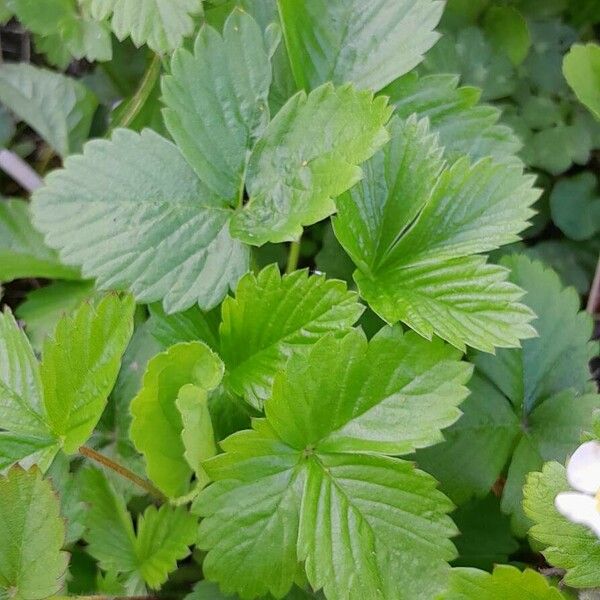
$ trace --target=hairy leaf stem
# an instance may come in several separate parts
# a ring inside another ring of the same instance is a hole
[[[98,463],[107,468],[112,470],[137,485],[157,500],[161,502],[167,501],[165,495],[159,490],[149,481],[137,475],[133,472],[104,455],[89,447],[82,445],[79,449],[80,454],[89,459]]]
[[[290,243],[287,263],[286,268],[287,275],[297,269],[299,259],[300,249],[300,244],[301,240],[299,239]]]

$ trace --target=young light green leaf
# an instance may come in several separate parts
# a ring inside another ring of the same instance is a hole
[[[91,14],[97,20],[106,19],[112,15],[110,23],[113,31],[119,40],[129,37],[137,47],[146,44],[157,53],[166,53],[180,46],[184,38],[192,33],[194,28],[194,16],[202,12],[202,0],[90,0]]]
[[[20,199],[0,200],[0,281],[9,281],[22,278],[37,277],[63,279],[79,279],[79,275],[77,270],[61,263],[56,252],[45,245],[42,235],[32,226],[30,212],[28,204]]]
[[[64,75],[23,63],[18,64],[5,64],[0,67],[0,101],[37,132],[58,153],[64,157],[72,153],[80,151],[83,143],[88,137],[92,121],[98,102],[92,92],[79,82]]]
[[[17,600],[42,600],[56,594],[61,590],[68,562],[68,554],[61,551],[65,538],[65,525],[59,514],[59,502],[49,482],[43,479],[40,471],[35,468],[25,471],[19,467],[14,467],[4,476],[0,476],[0,573],[0,596]]]
[[[207,578],[218,581],[223,591],[249,598],[268,593],[282,597],[292,585],[299,561],[305,562],[309,584],[333,600],[363,598],[377,588],[384,599],[416,598],[417,586],[431,595],[441,590],[454,549],[448,538],[455,529],[446,515],[451,505],[435,488],[434,480],[408,463],[382,455],[400,453],[440,438],[439,428],[457,418],[457,405],[465,396],[464,384],[470,375],[469,364],[458,362],[459,353],[439,340],[430,343],[413,334],[386,328],[369,343],[358,329],[337,340],[332,334],[317,342],[306,354],[292,355],[285,369],[276,375],[272,396],[265,403],[266,419],[253,421],[254,430],[239,432],[222,443],[225,453],[203,464],[214,483],[200,493],[194,509],[204,517],[199,530],[199,547],[209,550],[203,566]],[[424,421],[421,410],[433,417]],[[246,569],[235,568],[243,559]]]
[[[459,76],[447,74],[437,74],[420,77],[412,71],[395,81],[384,90],[395,108],[395,114],[404,119],[416,114],[419,119],[428,117],[431,131],[437,133],[446,156],[453,160],[467,154],[474,160],[489,156],[506,161],[517,161],[516,155],[522,144],[518,138],[508,126],[498,123],[501,113],[499,109],[487,104],[477,104],[482,93],[477,87],[458,87]]]
[[[198,303],[205,309],[215,306],[248,268],[248,249],[229,236],[228,221],[232,213],[226,202],[216,197],[196,176],[173,144],[150,130],[145,130],[140,134],[120,129],[115,131],[111,141],[97,140],[87,143],[83,155],[68,158],[63,169],[51,173],[45,186],[34,194],[33,205],[34,223],[46,236],[48,244],[61,250],[61,258],[68,264],[80,264],[86,276],[95,276],[100,287],[129,287],[140,302],[162,301],[167,312],[177,312]]]
[[[397,78],[411,70],[423,60],[423,56],[435,43],[440,36],[435,30],[443,11],[444,4],[436,0],[377,0],[366,6],[359,0],[303,0],[279,0],[278,5],[292,70],[298,86],[308,91],[328,81],[338,84],[353,82],[358,88],[378,91]]]
[[[484,496],[508,464],[508,470],[502,498],[502,510],[512,515],[513,530],[519,535],[525,535],[528,525],[521,508],[522,488],[527,473],[540,468],[546,460],[564,460],[576,447],[594,409],[600,408],[600,396],[590,392],[588,361],[597,351],[597,344],[589,342],[592,326],[591,318],[579,309],[579,297],[573,289],[563,289],[557,275],[539,263],[532,262],[526,257],[514,255],[505,259],[503,263],[511,268],[511,280],[528,291],[523,301],[539,315],[534,323],[540,337],[524,341],[522,349],[498,350],[496,356],[477,352],[471,357],[477,368],[470,387],[472,393],[462,407],[463,417],[445,433],[446,443],[417,452],[417,464],[431,472],[441,481],[444,490],[455,502],[463,502],[473,495]]]
[[[90,300],[94,294],[93,282],[85,281],[55,281],[47,286],[31,291],[26,298],[16,309],[16,317],[24,322],[26,332],[34,349],[41,352],[44,340],[54,332],[58,322],[63,315],[71,313],[85,300]]]
[[[135,446],[145,457],[148,475],[161,491],[171,498],[183,496],[189,492],[191,475],[195,473],[200,480],[206,478],[199,461],[212,457],[216,452],[207,403],[207,393],[219,385],[225,369],[220,359],[202,342],[178,343],[149,361],[140,391],[131,403],[132,422],[130,436]]]
[[[186,557],[196,534],[196,520],[184,507],[173,508],[165,504],[158,509],[151,505],[139,516],[135,532],[131,517],[121,496],[117,495],[113,487],[103,474],[96,469],[88,468],[84,475],[85,479],[84,492],[89,508],[87,522],[88,531],[85,537],[89,554],[98,560],[101,567],[110,572],[131,574],[140,578],[152,588],[157,589],[166,581],[168,574],[176,568],[177,561]]]
[[[589,43],[585,45],[577,44],[573,45],[563,61],[563,74],[580,101],[600,120],[600,45],[593,43]]]
[[[163,78],[162,85],[164,102],[168,105],[164,112],[166,125],[185,157],[205,184],[218,195],[234,205],[242,200],[238,197],[244,186],[245,170],[249,152],[269,121],[268,97],[271,80],[270,58],[260,29],[251,16],[235,9],[225,23],[222,36],[209,26],[203,26],[195,42],[193,54],[183,49],[176,52],[171,60],[171,74]]]
[[[100,418],[118,374],[121,360],[133,331],[133,314],[135,305],[130,295],[122,298],[110,294],[96,305],[84,303],[72,317],[67,316],[60,320],[53,337],[46,340],[43,347],[40,376],[44,393],[45,420],[50,430],[67,453],[73,453],[88,439]]]
[[[355,90],[352,86],[346,85],[336,88],[329,82],[309,93],[300,92],[291,98],[269,124],[254,149],[248,163],[246,185],[250,200],[241,211],[236,212],[231,222],[232,235],[250,244],[261,245],[267,242],[279,242],[295,240],[301,235],[303,226],[312,224],[327,217],[335,211],[334,198],[353,186],[363,176],[359,165],[373,155],[389,138],[385,125],[391,112],[384,97],[374,98],[372,92]]]
[[[276,265],[269,265],[257,275],[248,274],[241,280],[237,288],[235,298],[227,297],[222,305],[222,322],[220,328],[220,352],[226,365],[225,384],[235,393],[242,396],[256,408],[261,408],[263,402],[270,394],[274,376],[283,366],[291,354],[310,345],[329,332],[343,333],[350,329],[363,312],[363,307],[358,303],[356,293],[347,291],[345,283],[318,275],[309,276],[307,271],[297,271],[282,277]]]
[[[551,565],[567,570],[563,580],[567,585],[577,588],[595,588],[600,586],[600,546],[594,533],[586,527],[570,522],[556,510],[554,502],[557,495],[570,490],[564,466],[555,462],[544,464],[542,471],[529,473],[525,487],[523,505],[526,514],[534,523],[529,532],[531,537],[542,544],[544,548],[543,553]]]
[[[440,596],[438,600],[563,600],[567,598],[558,589],[550,585],[549,581],[541,574],[531,569],[520,571],[516,567],[505,565],[497,565],[492,573],[470,568],[460,568],[454,569],[451,576],[449,589]]]
[[[395,120],[391,126],[392,141],[366,164],[366,178],[338,200],[338,214],[334,221],[335,234],[358,268],[354,276],[362,295],[379,315],[389,322],[403,321],[428,339],[435,333],[462,350],[466,344],[485,351],[492,351],[495,346],[517,346],[520,339],[533,336],[534,330],[528,325],[533,313],[517,302],[523,292],[505,279],[509,273],[504,268],[486,264],[485,257],[471,256],[516,240],[533,212],[529,207],[540,194],[532,187],[534,178],[523,175],[520,167],[484,159],[471,165],[465,157],[442,170],[441,150],[435,137],[429,133],[427,123],[411,117],[406,121]]]

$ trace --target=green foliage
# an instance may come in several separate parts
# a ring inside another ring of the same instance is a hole
[[[133,302],[129,296],[121,299],[114,295],[109,295],[95,306],[87,302],[71,317],[64,317],[59,321],[53,336],[43,343],[42,362],[38,364],[25,334],[19,329],[10,312],[5,312],[0,318],[0,391],[2,399],[0,414],[4,431],[0,432],[0,465],[4,467],[21,460],[38,463],[44,471],[58,450],[73,453],[88,439],[99,420],[118,372],[121,358],[132,331]]]
[[[520,167],[484,160],[471,164],[465,157],[450,166],[445,166],[437,139],[429,133],[427,123],[411,118],[404,122],[397,120],[392,124],[392,141],[367,164],[365,179],[338,200],[338,214],[334,221],[334,229],[337,237],[358,268],[354,276],[362,295],[379,315],[390,323],[402,321],[429,340],[434,333],[459,348],[464,348],[466,344],[489,352],[496,346],[514,347],[522,337],[531,337],[533,330],[528,324],[532,316],[529,310],[517,302],[522,294],[519,288],[505,281],[508,274],[503,268],[486,263],[484,257],[474,255],[515,240],[532,213],[529,207],[538,196],[531,178],[523,175]]]
[[[456,360],[458,353],[440,342],[428,342],[411,333],[404,334],[398,329],[385,329],[370,342],[357,330],[340,339],[328,336],[316,343],[305,355],[292,355],[285,370],[276,376],[271,397],[265,403],[266,419],[254,421],[252,430],[237,433],[221,444],[226,453],[205,463],[206,471],[215,482],[195,500],[195,512],[205,517],[200,526],[199,545],[209,551],[203,567],[208,578],[218,580],[225,593],[237,592],[246,599],[270,592],[279,597],[291,588],[300,559],[305,561],[307,577],[313,588],[323,588],[327,598],[357,598],[374,588],[383,589],[387,598],[411,598],[413,568],[429,574],[418,583],[436,591],[444,582],[444,561],[453,557],[454,548],[447,538],[454,530],[446,515],[451,505],[435,488],[433,480],[404,461],[383,456],[402,453],[439,439],[439,429],[457,418],[456,404],[464,397],[470,366]],[[241,571],[232,568],[245,555],[251,568]],[[245,549],[251,542],[260,550],[249,558]],[[403,572],[401,591],[391,573]],[[421,419],[424,413],[438,415],[430,420]],[[378,364],[376,373],[369,367]]]
[[[597,344],[588,342],[593,328],[588,314],[579,311],[579,298],[573,289],[563,289],[557,275],[524,257],[513,256],[503,262],[511,268],[511,279],[527,291],[524,301],[538,316],[533,323],[540,337],[524,341],[522,349],[498,350],[496,356],[480,353],[474,354],[475,374],[470,384],[470,395],[462,406],[463,416],[456,424],[445,432],[446,442],[417,454],[418,464],[438,477],[445,492],[456,502],[463,502],[473,495],[484,496],[508,466],[502,500],[502,510],[513,515],[513,528],[520,537],[526,535],[528,524],[521,509],[522,489],[527,473],[539,469],[546,460],[564,460],[576,447],[593,410],[600,407],[600,396],[591,392],[588,361],[597,351]]]
[[[558,493],[570,490],[564,467],[557,463],[551,462],[544,465],[542,471],[529,474],[524,490],[524,506],[526,514],[534,523],[530,530],[531,537],[542,545],[544,555],[551,564],[567,570],[564,579],[565,583],[576,588],[595,588],[600,586],[600,547],[594,534],[584,526],[572,523],[559,514],[554,505],[554,499]]]
[[[563,71],[566,79],[580,101],[600,120],[600,46],[591,43],[584,46],[577,44],[573,46],[565,57],[563,63]]]
[[[468,568],[460,568],[453,571],[449,590],[440,596],[440,600],[560,600],[566,597],[558,589],[550,585],[544,576],[529,568],[522,572],[515,568],[507,565],[499,565],[494,570],[492,574]]]
[[[58,593],[62,587],[68,560],[68,554],[60,551],[65,537],[65,526],[59,515],[59,502],[50,484],[42,478],[40,471],[34,467],[28,471],[15,466],[4,476],[0,476],[0,536],[2,540],[0,547],[0,596],[17,600],[40,600]]]

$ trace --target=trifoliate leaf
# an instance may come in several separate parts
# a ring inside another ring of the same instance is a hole
[[[93,116],[98,103],[97,99],[87,88],[77,81],[64,75],[23,63],[18,64],[5,64],[0,67],[0,101],[37,132],[58,153],[63,157],[80,150],[83,143],[88,137]]]
[[[575,44],[564,58],[563,63],[563,72],[567,81],[581,102],[600,120],[600,45],[592,43],[584,45]]]
[[[590,392],[588,361],[597,352],[597,344],[589,342],[592,330],[592,319],[584,312],[579,312],[580,300],[574,289],[563,289],[557,274],[523,256],[512,255],[502,261],[511,268],[511,280],[527,291],[524,301],[538,316],[533,323],[540,337],[524,341],[521,349],[498,350],[496,356],[477,352],[471,357],[477,368],[470,387],[472,393],[462,407],[463,417],[443,434],[448,439],[444,444],[417,452],[417,464],[434,474],[442,483],[442,488],[454,501],[463,502],[472,495],[484,496],[508,464],[508,469],[502,499],[502,510],[512,515],[514,533],[524,536],[528,525],[521,508],[522,488],[527,473],[540,468],[545,460],[564,460],[576,447],[594,409],[600,407],[600,396]]]
[[[567,598],[556,588],[551,586],[548,580],[541,574],[531,569],[526,569],[522,572],[513,566],[503,565],[497,565],[491,574],[487,572],[469,568],[458,568],[454,569],[451,576],[449,589],[439,596],[438,600],[563,600]]]
[[[167,127],[188,161],[205,184],[217,194],[235,204],[243,199],[239,195],[244,189],[245,170],[249,152],[269,121],[268,95],[271,82],[271,68],[269,55],[260,28],[248,14],[235,10],[225,23],[222,36],[209,26],[203,26],[196,40],[193,54],[183,48],[174,54],[171,64],[171,74],[163,78],[163,97],[167,107],[164,113]]]
[[[202,0],[90,0],[90,7],[91,15],[98,20],[104,20],[112,15],[110,22],[113,31],[119,40],[129,37],[137,47],[146,44],[157,53],[163,53],[171,51],[180,46],[184,38],[192,33],[194,28],[194,16],[200,13],[202,9]]]
[[[474,567],[491,571],[493,565],[508,562],[509,556],[519,549],[519,545],[510,532],[510,521],[508,517],[500,512],[500,500],[490,493],[486,498],[475,500],[457,508],[452,517],[460,532],[459,536],[454,541],[460,556],[452,563],[456,566],[465,567]]]
[[[250,598],[263,594],[284,595],[292,585],[299,561],[304,561],[309,582],[314,590],[322,587],[326,596],[334,600],[370,597],[376,588],[384,599],[411,598],[441,590],[454,549],[448,538],[455,530],[446,514],[451,505],[435,488],[434,479],[406,462],[381,455],[402,453],[440,438],[439,428],[456,419],[457,405],[465,396],[464,384],[471,372],[468,364],[458,361],[459,353],[439,340],[428,342],[411,333],[403,334],[400,329],[386,328],[368,343],[363,333],[355,329],[339,340],[330,335],[317,342],[306,354],[292,355],[285,369],[276,376],[271,397],[265,403],[266,419],[253,421],[253,430],[236,433],[221,444],[226,453],[203,463],[214,483],[200,493],[194,509],[205,518],[200,525],[198,546],[209,551],[202,567],[208,579],[219,581],[222,591]],[[237,568],[243,559],[246,568]]]
[[[364,311],[358,301],[356,293],[347,291],[345,283],[318,275],[309,276],[307,271],[297,271],[282,277],[276,265],[269,265],[257,275],[247,273],[237,287],[235,298],[226,297],[222,309],[223,318],[220,328],[220,353],[226,365],[225,384],[236,393],[245,397],[255,408],[260,408],[264,400],[269,396],[274,376],[283,367],[289,355],[312,344],[329,332],[343,333],[350,329]]]
[[[308,0],[304,1],[284,0],[278,3],[284,34],[293,73],[298,86],[308,91],[328,81],[338,84],[352,82],[359,88],[377,91],[398,77],[408,72],[421,62],[425,53],[435,44],[440,36],[434,30],[442,16],[443,2],[428,0],[378,0],[369,4],[368,8],[359,0]]]
[[[65,525],[59,514],[59,502],[49,482],[43,479],[40,471],[35,468],[25,471],[19,467],[14,467],[4,476],[0,476],[0,560],[0,596],[16,600],[42,600],[58,593],[63,585],[63,580],[68,562],[68,554],[60,551],[64,543],[65,535]]]
[[[590,171],[585,171],[570,178],[563,178],[559,180],[552,190],[550,197],[550,206],[554,223],[570,238],[574,240],[587,240],[600,230],[600,195],[598,191],[598,182],[594,174]]]
[[[72,313],[83,301],[91,298],[94,294],[93,282],[84,281],[55,281],[47,286],[31,291],[26,298],[16,309],[16,316],[24,322],[26,332],[34,349],[40,352],[44,340],[53,333],[62,315]]]
[[[532,188],[533,178],[523,175],[520,167],[485,159],[471,165],[465,157],[444,169],[436,138],[428,132],[428,123],[411,118],[406,121],[395,120],[391,127],[392,141],[366,164],[366,178],[338,200],[338,214],[334,221],[335,234],[358,268],[354,276],[361,293],[376,313],[390,323],[402,321],[429,339],[434,333],[461,349],[467,344],[485,351],[492,351],[495,346],[515,347],[521,338],[531,337],[533,330],[527,323],[532,317],[531,311],[517,302],[523,293],[506,279],[508,273],[504,268],[486,264],[484,257],[470,255],[486,251],[516,240],[533,213],[529,206],[537,199],[538,191]]]
[[[81,264],[85,275],[96,276],[100,287],[129,287],[141,302],[162,300],[167,313],[182,310],[196,303],[207,309],[215,306],[248,268],[248,250],[229,236],[228,223],[231,213],[226,202],[216,197],[196,176],[174,145],[150,130],[145,130],[140,134],[121,129],[116,130],[111,141],[99,140],[86,143],[83,155],[71,157],[65,162],[65,168],[51,173],[45,186],[35,193],[33,202],[34,224],[46,234],[46,242],[61,250],[61,258],[68,264]]]
[[[218,386],[223,375],[223,365],[220,359],[202,342],[178,343],[149,361],[140,392],[131,402],[132,423],[130,436],[135,446],[145,457],[148,475],[161,491],[173,499],[189,493],[191,476],[194,472],[199,480],[206,478],[199,462],[214,455],[216,451],[207,402],[208,392]],[[197,444],[204,444],[200,449]]]
[[[505,160],[514,160],[514,156],[522,144],[509,127],[498,123],[501,114],[499,109],[490,105],[478,103],[481,93],[479,89],[471,87],[458,87],[458,77],[454,75],[438,74],[421,77],[412,72],[397,80],[385,89],[384,93],[388,94],[398,116],[407,118],[414,113],[420,118],[428,117],[432,131],[438,134],[446,155],[453,160],[467,153],[473,160],[489,156]]]
[[[130,574],[141,579],[152,588],[157,589],[166,581],[168,574],[177,567],[177,561],[186,557],[196,534],[196,519],[182,507],[174,508],[164,504],[159,509],[151,505],[139,516],[135,530],[124,501],[116,492],[104,475],[96,469],[89,468],[84,472],[85,484],[83,488],[89,508],[87,519],[88,531],[85,538],[88,543],[87,550],[90,555],[97,559],[101,567],[109,572]]]
[[[134,303],[131,299],[108,296],[95,307],[86,302],[73,316],[65,316],[59,322],[53,337],[44,342],[42,364],[38,365],[25,335],[18,327],[10,313],[5,313],[0,319],[0,393],[2,397],[1,421],[4,431],[0,433],[0,468],[24,459],[29,463],[36,462],[44,471],[60,447],[70,454],[86,441],[99,420],[118,372],[121,358],[132,331]]]
[[[565,469],[560,463],[552,462],[544,465],[541,472],[530,473],[525,484],[523,505],[526,514],[534,523],[529,532],[530,536],[544,546],[543,554],[551,565],[567,570],[563,580],[567,585],[578,588],[596,588],[600,586],[600,547],[596,536],[588,527],[570,522],[556,510],[554,502],[558,493],[572,490],[567,481]]]
[[[495,48],[504,52],[515,66],[520,65],[525,59],[531,45],[531,39],[528,27],[527,22],[521,13],[511,6],[491,6],[485,14],[484,25],[484,29],[488,38]]]
[[[0,281],[10,281],[14,279],[34,277],[65,279],[78,279],[79,275],[77,270],[62,264],[59,259],[57,253],[45,245],[42,235],[32,226],[29,205],[21,199],[0,200]]]
[[[241,211],[236,212],[231,222],[231,234],[249,244],[261,245],[267,242],[279,242],[295,240],[301,235],[303,226],[322,220],[335,212],[334,198],[350,188],[362,177],[362,171],[358,165],[372,156],[389,138],[385,125],[391,112],[384,97],[374,98],[372,92],[356,90],[348,85],[336,88],[329,84],[325,84],[307,95],[302,91],[292,97],[269,124],[254,149],[248,163],[246,185],[250,199]]]

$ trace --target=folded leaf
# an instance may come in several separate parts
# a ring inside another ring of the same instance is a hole
[[[148,475],[161,491],[173,499],[189,493],[191,476],[194,472],[201,483],[207,483],[200,462],[214,455],[216,450],[207,402],[208,392],[218,386],[223,375],[223,365],[220,359],[202,342],[178,343],[150,360],[139,392],[131,403],[132,420],[130,437],[136,447],[145,457]]]
[[[24,63],[0,65],[0,101],[31,127],[59,154],[64,157],[72,153],[80,151],[83,143],[88,137],[94,113],[98,104],[96,97],[81,83],[64,75]]]
[[[248,274],[240,282],[237,288],[235,298],[228,297],[222,305],[222,322],[220,328],[220,352],[226,365],[225,385],[237,394],[243,396],[257,409],[270,394],[274,376],[284,365],[290,355],[311,345],[329,332],[345,333],[356,322],[363,310],[354,292],[349,292],[343,282],[316,275],[308,276],[307,271],[298,271],[282,277],[276,265],[269,265],[257,275]]]
[[[209,26],[203,26],[195,42],[193,54],[183,49],[176,52],[171,60],[171,74],[162,79],[163,98],[167,106],[164,112],[167,127],[186,158],[203,182],[217,194],[235,206],[240,200],[239,194],[244,188],[245,169],[249,152],[269,121],[268,95],[271,82],[271,68],[269,55],[259,25],[247,14],[235,9],[224,25],[222,36]]]
[[[19,467],[14,467],[4,476],[0,476],[0,560],[0,596],[8,598],[35,600],[42,600],[59,593],[63,586],[69,555],[61,551],[65,538],[65,524],[59,513],[59,501],[49,482],[43,479],[40,471],[35,468],[25,471]]]
[[[63,169],[51,173],[45,186],[36,192],[33,201],[34,224],[46,234],[48,245],[61,250],[61,258],[68,264],[82,265],[84,274],[96,277],[100,287],[129,287],[140,302],[162,301],[167,312],[183,310],[198,302],[204,309],[215,306],[248,268],[248,250],[228,234],[228,222],[232,213],[226,202],[216,197],[196,176],[174,145],[150,130],[145,130],[140,134],[121,129],[116,130],[111,141],[99,140],[87,143],[83,155],[68,158]]]
[[[317,88],[308,95],[301,91],[290,99],[269,124],[254,149],[248,163],[246,185],[250,200],[241,211],[236,212],[231,223],[231,234],[249,244],[261,245],[267,242],[283,242],[297,239],[302,234],[302,227],[324,219],[335,211],[334,198],[350,188],[362,177],[362,171],[358,165],[372,156],[389,138],[385,125],[391,114],[384,97],[374,98],[372,92],[356,90],[348,85],[336,88],[329,83]]]
[[[352,82],[359,88],[377,91],[395,79],[411,70],[422,61],[424,55],[435,43],[440,36],[434,30],[440,19],[444,6],[442,2],[429,0],[376,0],[366,5],[359,0],[282,0],[278,4],[292,70],[298,86],[308,91],[328,81],[338,84]]]
[[[272,395],[265,403],[266,419],[253,421],[253,430],[237,432],[221,444],[225,452],[203,464],[213,483],[199,494],[193,509],[204,518],[200,526],[198,547],[209,551],[202,566],[207,579],[216,580],[225,594],[236,592],[244,599],[268,593],[282,597],[291,587],[299,561],[304,561],[310,585],[333,600],[366,598],[376,588],[384,599],[414,598],[423,594],[431,597],[442,589],[454,550],[449,538],[456,531],[446,514],[452,505],[435,488],[434,480],[407,462],[385,456],[440,439],[439,427],[457,418],[456,406],[464,397],[470,366],[457,360],[460,353],[439,341],[432,343],[387,327],[369,343],[358,329],[337,340],[332,334],[319,341],[305,354],[292,355],[285,369],[276,376]],[[436,416],[429,422],[421,417],[424,409]]]
[[[163,53],[168,52],[180,46],[184,38],[193,32],[194,21],[192,17],[200,13],[202,9],[201,0],[90,0],[91,15],[98,20],[103,20],[111,16],[111,27],[117,38],[122,41],[129,36],[137,47],[146,44],[157,53]]]
[[[523,175],[520,167],[485,159],[470,165],[466,157],[442,169],[441,152],[435,137],[429,134],[427,123],[412,117],[405,121],[395,120],[391,127],[393,140],[365,166],[366,178],[338,200],[338,214],[334,221],[335,234],[358,268],[354,276],[361,294],[381,317],[391,323],[401,320],[429,339],[435,333],[462,350],[466,344],[485,351],[492,351],[495,346],[515,347],[521,338],[531,337],[533,330],[528,324],[533,314],[517,302],[521,294],[520,289],[506,281],[507,271],[500,267],[485,264],[485,257],[470,256],[517,240],[533,211],[529,208],[538,196],[538,191],[532,188],[533,178]]]

